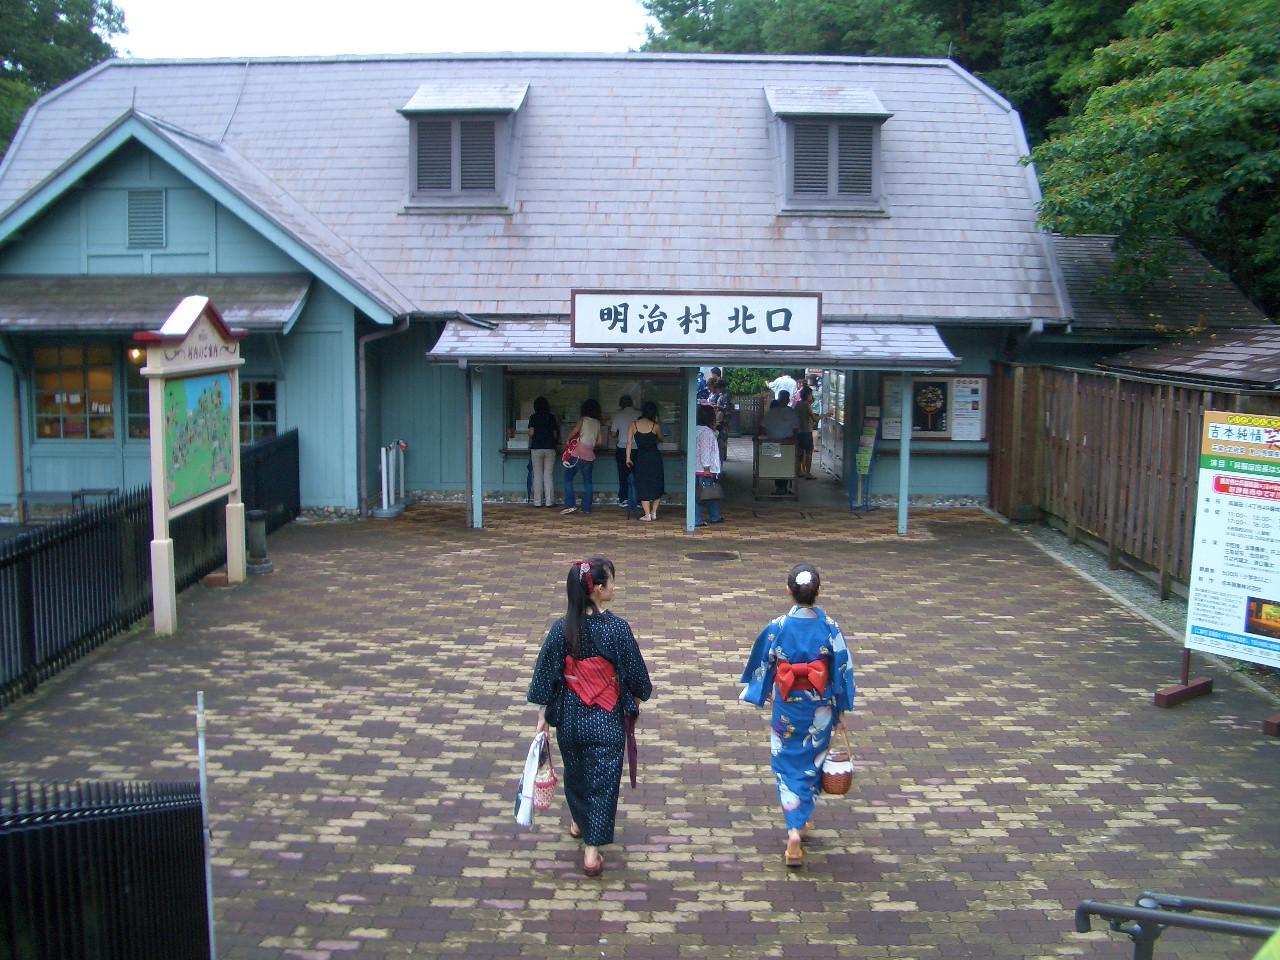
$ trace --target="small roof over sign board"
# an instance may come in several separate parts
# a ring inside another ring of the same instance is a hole
[[[942,340],[935,326],[928,324],[887,323],[879,324],[825,320],[822,327],[822,344],[819,349],[795,348],[755,349],[710,346],[697,348],[653,347],[648,348],[572,347],[568,317],[536,317],[502,318],[490,327],[457,320],[449,320],[427,359],[438,362],[464,361],[479,364],[525,365],[667,367],[714,364],[744,367],[802,367],[916,371],[934,371],[956,367],[960,362]]]
[[[141,331],[134,334],[134,341],[146,343],[176,342],[185,339],[202,316],[207,318],[224,340],[233,341],[243,339],[249,331],[229,327],[217,309],[207,296],[194,295],[186,297],[178,304],[158,331]]]

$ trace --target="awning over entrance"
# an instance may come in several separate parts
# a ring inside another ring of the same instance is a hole
[[[934,325],[907,323],[866,323],[826,318],[821,324],[822,344],[821,349],[751,349],[691,346],[687,350],[670,347],[630,348],[572,347],[571,326],[567,318],[530,317],[499,320],[492,324],[449,320],[428,359],[449,362],[465,359],[468,363],[516,365],[544,364],[664,367],[669,366],[806,367],[906,371],[930,371],[953,368],[961,361],[949,351]]]
[[[229,326],[244,328],[252,332],[277,332],[289,329],[303,308],[313,278],[303,275],[221,276],[113,276],[25,277],[0,279],[0,331],[9,333],[95,331],[130,333],[159,326],[183,298],[197,293],[212,300]]]

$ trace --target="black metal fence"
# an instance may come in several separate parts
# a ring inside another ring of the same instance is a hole
[[[98,960],[203,960],[210,958],[205,863],[200,796],[197,783],[84,783],[55,785],[12,784],[0,796],[0,928],[0,960],[61,960],[92,957]]]
[[[294,429],[276,437],[241,447],[241,471],[242,497],[247,509],[264,510],[267,514],[267,531],[271,532],[297,518],[300,512],[300,477],[298,439],[298,431]]]
[[[143,487],[109,498],[79,513],[0,544],[0,708],[148,614],[152,601],[150,578],[151,504],[150,487]],[[297,430],[241,449],[243,498],[247,508],[267,512],[270,531],[296,518],[300,510]],[[181,591],[225,563],[225,497],[174,519],[169,526],[174,548],[176,590]]]
[[[9,702],[145,616],[151,608],[150,560],[151,522],[150,488],[144,487],[114,497],[83,512],[0,545],[0,707]],[[173,520],[170,533],[175,543],[175,582],[180,591],[225,562],[225,499],[218,500]]]

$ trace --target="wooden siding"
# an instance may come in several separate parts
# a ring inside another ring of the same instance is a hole
[[[1157,578],[1163,596],[1169,596],[1175,582],[1185,587],[1189,581],[1199,462],[1201,422],[1203,411],[1248,409],[1248,398],[1238,393],[1195,389],[1087,371],[1001,365],[993,378],[994,426],[991,498],[993,508],[1011,518],[1030,519],[1039,511],[1063,527],[1072,541],[1087,538],[1103,545],[1113,566],[1124,559]]]
[[[317,283],[299,322],[291,334],[281,342],[287,376],[277,389],[285,404],[286,416],[279,425],[282,430],[298,428],[302,504],[306,506],[337,506],[353,510],[357,505],[356,474],[356,363],[353,307],[328,288]]]

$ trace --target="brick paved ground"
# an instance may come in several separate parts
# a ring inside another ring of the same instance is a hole
[[[514,506],[486,509],[488,530],[466,531],[459,507],[418,508],[396,522],[291,526],[269,542],[277,572],[232,590],[193,589],[180,597],[180,635],[162,640],[141,629],[96,653],[0,718],[0,777],[194,779],[194,692],[204,689],[209,711],[218,936],[225,959],[428,956],[518,957],[1129,958],[1129,941],[1112,933],[1074,934],[1071,911],[1082,897],[1126,902],[1145,888],[1256,902],[1280,903],[1280,742],[1260,735],[1260,721],[1276,707],[1223,675],[1213,696],[1168,712],[1151,707],[1152,690],[1176,678],[1179,647],[1014,533],[976,512],[916,513],[909,539],[893,535],[894,515],[776,509],[765,519],[734,505],[714,536],[680,534],[675,510],[656,525],[627,524],[614,507],[584,518]],[[534,717],[523,696],[538,643],[562,603],[565,563],[596,551],[615,557],[621,575],[615,610],[633,623],[653,671],[656,694],[641,720],[641,787],[623,790],[618,836],[603,880],[583,879],[560,817],[523,834],[511,823],[511,793]],[[850,636],[859,669],[860,710],[850,725],[861,767],[853,794],[821,804],[807,868],[789,873],[781,863],[783,836],[768,775],[764,716],[735,701],[740,664],[758,627],[784,607],[782,572],[804,556],[825,573],[824,603]],[[1250,943],[1172,931],[1159,943],[1158,958],[1248,958]],[[689,552],[731,550],[737,560],[694,562]]]

